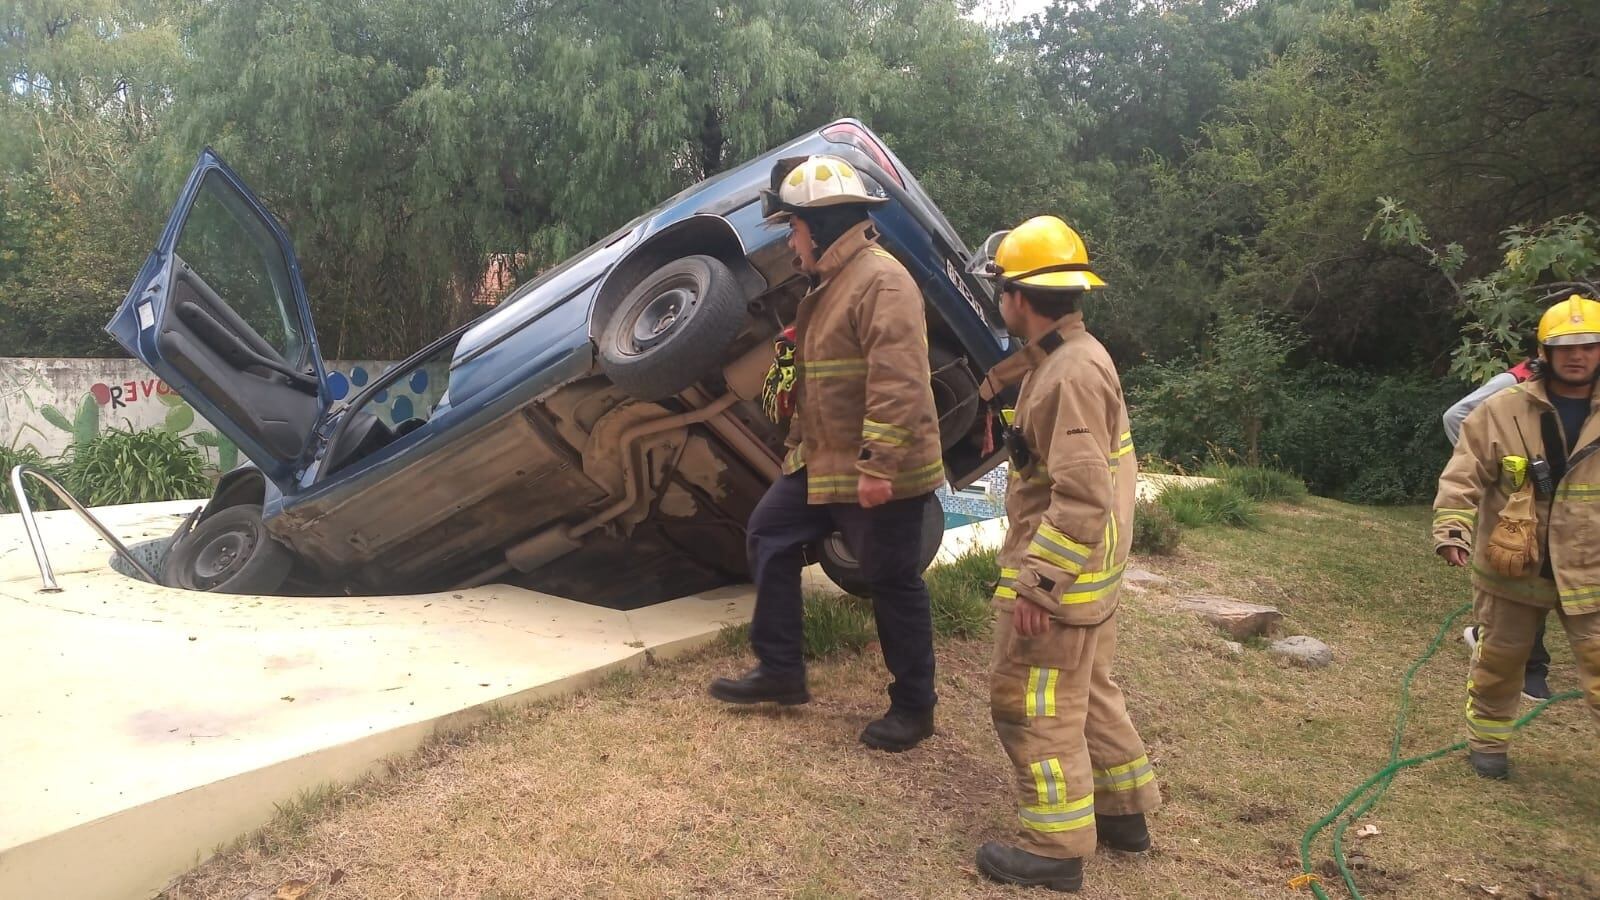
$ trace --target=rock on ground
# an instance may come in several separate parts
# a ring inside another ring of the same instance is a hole
[[[1319,640],[1308,636],[1298,635],[1284,638],[1273,642],[1269,647],[1269,652],[1283,657],[1296,664],[1312,668],[1323,668],[1329,666],[1333,660],[1331,648]]]
[[[1161,587],[1168,584],[1170,579],[1142,568],[1130,566],[1125,572],[1123,578],[1123,584],[1127,589],[1141,594],[1153,587]]]
[[[1275,631],[1284,616],[1280,611],[1272,607],[1249,603],[1215,595],[1198,594],[1178,598],[1179,607],[1196,615],[1226,632],[1235,640],[1241,641],[1253,636],[1268,635]]]

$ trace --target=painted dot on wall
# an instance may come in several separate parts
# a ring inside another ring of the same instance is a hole
[[[328,374],[328,383],[330,394],[334,400],[344,399],[349,393],[350,385],[349,381],[343,373],[335,371]]]
[[[374,401],[379,404],[387,402],[388,398],[388,390],[384,389],[377,392],[374,397]]]
[[[350,380],[357,386],[365,386],[369,380],[369,376],[364,367],[356,366],[351,370]]]
[[[427,389],[429,382],[428,374],[425,370],[419,369],[410,376],[409,384],[412,392],[419,395],[424,393]]]
[[[413,405],[409,397],[401,396],[396,398],[392,406],[392,420],[397,424],[413,418]]]

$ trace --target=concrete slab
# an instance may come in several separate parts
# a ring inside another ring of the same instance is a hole
[[[109,569],[110,550],[71,511],[41,513],[39,522],[62,592],[44,594],[19,517],[0,515],[0,625],[8,657],[0,697],[0,897],[102,898],[150,895],[229,841],[270,820],[276,805],[318,785],[355,779],[436,735],[482,720],[494,706],[518,704],[587,687],[614,671],[681,654],[713,640],[725,625],[748,621],[754,598],[750,586],[736,586],[624,613],[501,584],[433,595],[303,598],[232,596],[177,591],[129,579]],[[130,544],[167,536],[201,500],[96,509],[107,528]],[[1001,541],[1005,523],[995,519],[947,531],[941,560]],[[832,589],[817,567],[810,568],[807,584]]]
[[[481,720],[494,705],[512,705],[582,688],[621,668],[642,666],[652,656],[680,654],[714,638],[725,624],[746,621],[754,599],[749,587],[729,588],[628,613],[502,585],[434,595],[312,598],[252,597],[181,592],[125,578],[106,567],[110,551],[67,511],[39,517],[63,592],[42,594],[19,520],[0,516],[0,626],[8,656],[0,709],[0,897],[121,897],[149,895],[227,842],[270,819],[275,805],[322,783],[352,779],[379,767],[385,757],[412,750],[431,735]],[[101,517],[113,532],[131,542],[168,534],[195,503],[106,508]]]

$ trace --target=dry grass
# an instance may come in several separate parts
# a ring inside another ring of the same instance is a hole
[[[855,734],[884,707],[885,671],[871,650],[814,665],[812,705],[784,711],[725,710],[703,695],[706,680],[744,667],[742,652],[716,648],[699,658],[616,679],[586,695],[516,711],[395,764],[390,775],[287,807],[279,822],[187,876],[165,895],[170,898],[266,896],[291,878],[313,883],[311,897],[1021,897],[1029,893],[986,884],[972,869],[972,849],[1010,829],[1009,779],[985,708],[988,647],[980,638],[940,645],[940,734],[910,754],[884,755],[861,748]],[[1281,606],[1294,632],[1318,635],[1335,647],[1336,666],[1318,673],[1289,668],[1256,649],[1235,658],[1215,633],[1170,610],[1159,592],[1127,596],[1119,675],[1162,776],[1166,805],[1153,819],[1158,849],[1144,860],[1096,857],[1083,896],[1091,898],[1287,898],[1299,833],[1384,760],[1397,680],[1445,613],[1465,600],[1464,582],[1428,557],[1422,511],[1371,511],[1314,499],[1306,508],[1274,508],[1259,531],[1211,528],[1190,532],[1185,552],[1158,567],[1177,582]],[[1514,782],[1486,785],[1453,758],[1404,774],[1371,819],[1383,832],[1362,842],[1364,890],[1371,897],[1463,898],[1496,885],[1508,896],[1600,897],[1600,779],[1588,715],[1569,703],[1549,713],[1516,744]],[[1429,749],[1457,738],[1465,655],[1453,642],[1420,679],[1408,750]],[[1557,687],[1576,683],[1568,658],[1555,639]]]

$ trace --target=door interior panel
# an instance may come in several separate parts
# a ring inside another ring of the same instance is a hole
[[[197,272],[175,258],[172,292],[157,339],[159,352],[229,419],[273,455],[282,459],[298,458],[315,423],[318,407],[313,379],[303,376],[304,381],[290,377],[294,370],[275,350],[216,295]]]

